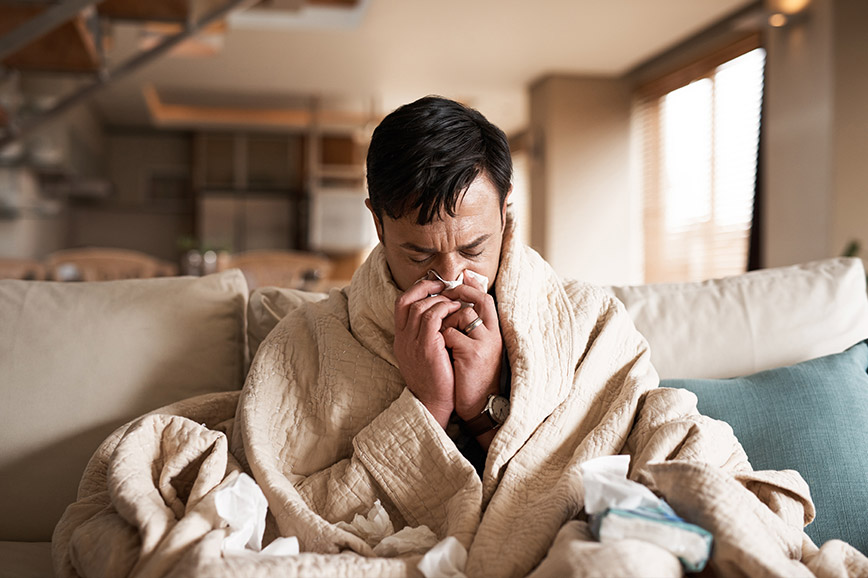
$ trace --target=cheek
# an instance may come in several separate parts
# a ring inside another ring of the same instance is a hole
[[[502,245],[499,245],[493,255],[491,259],[487,261],[486,266],[490,269],[490,274],[487,274],[490,280],[492,287],[498,273],[500,265]]]
[[[474,271],[482,274],[489,278],[490,287],[493,283],[498,271],[499,263],[499,255],[496,257],[485,259],[484,261],[473,264],[468,264],[468,268]]]
[[[386,250],[386,258],[392,277],[399,289],[405,291],[415,283],[420,278],[424,276],[427,272],[427,268],[423,265],[419,266],[409,261],[401,255],[393,254]]]

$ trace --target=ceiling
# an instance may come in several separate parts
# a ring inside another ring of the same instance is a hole
[[[109,124],[143,124],[149,122],[141,87],[149,82],[162,94],[181,99],[215,98],[240,104],[266,98],[270,104],[316,95],[357,101],[381,114],[425,94],[434,93],[456,98],[476,107],[508,132],[520,130],[527,122],[527,86],[546,74],[619,75],[747,5],[754,0],[436,0],[363,0],[355,9],[310,7],[294,15],[258,17],[254,14],[230,19],[220,53],[208,58],[166,57],[109,86],[96,97],[97,108]],[[140,30],[126,24],[117,28],[115,55],[122,55],[136,45]]]

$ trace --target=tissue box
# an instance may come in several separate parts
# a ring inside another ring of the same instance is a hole
[[[685,569],[690,572],[699,572],[704,568],[710,555],[712,543],[712,534],[700,527],[686,522],[678,516],[666,503],[661,501],[659,505],[653,508],[643,507],[628,510],[624,509],[610,508],[599,514],[591,515],[591,532],[601,542],[625,539],[635,539],[653,543],[671,552],[678,557]]]

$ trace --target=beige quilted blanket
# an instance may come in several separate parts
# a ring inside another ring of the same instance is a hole
[[[372,544],[341,525],[380,500],[396,528],[428,526],[440,540],[452,535],[469,551],[464,571],[468,576],[681,575],[681,566],[670,553],[649,544],[628,541],[605,545],[591,541],[584,518],[581,462],[604,454],[631,453],[631,475],[665,497],[681,515],[715,533],[713,568],[724,576],[866,575],[868,560],[842,542],[827,543],[819,552],[801,530],[814,514],[807,487],[796,472],[754,472],[727,425],[698,415],[692,393],[658,388],[646,345],[620,304],[598,288],[576,283],[563,284],[539,256],[508,238],[495,287],[502,329],[512,371],[511,414],[491,444],[482,480],[416,398],[405,389],[392,352],[394,288],[381,249],[374,252],[346,290],[292,312],[278,324],[260,348],[242,392],[196,398],[160,410],[116,431],[101,447],[86,470],[77,502],[69,507],[56,530],[53,545],[58,576],[417,576],[419,556],[375,557]],[[251,473],[268,499],[269,527],[265,537],[297,536],[302,554],[286,557],[221,553],[226,529],[215,514],[214,494],[243,471]]]

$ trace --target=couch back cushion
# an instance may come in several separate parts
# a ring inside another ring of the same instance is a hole
[[[248,321],[247,335],[249,351],[249,358],[252,360],[262,342],[282,318],[298,307],[310,302],[320,301],[328,296],[324,293],[310,292],[296,289],[265,286],[254,290],[250,296],[247,315]]]
[[[0,540],[50,541],[53,529],[66,506],[75,499],[78,484],[87,461],[103,439],[117,427],[143,413],[178,400],[203,393],[238,389],[244,384],[246,351],[245,322],[247,287],[243,275],[236,270],[201,278],[188,277],[84,283],[0,281],[0,420],[3,442],[0,446]]]
[[[608,288],[625,305],[636,326],[650,344],[652,361],[661,378],[721,378],[745,375],[842,351],[868,337],[868,300],[864,267],[861,260],[852,258],[835,258],[794,266],[766,269],[732,277],[695,283],[657,284]]]

